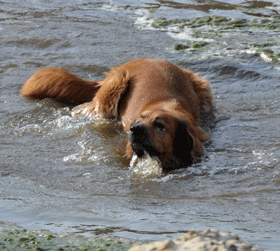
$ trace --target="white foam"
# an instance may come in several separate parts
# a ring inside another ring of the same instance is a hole
[[[110,3],[103,4],[101,8],[102,9],[108,11],[112,11],[113,12],[118,10],[118,8],[114,5],[113,1],[110,1]]]
[[[71,155],[64,157],[63,160],[65,162],[69,162],[76,161],[80,158],[78,158],[77,154],[71,154]]]
[[[133,174],[143,176],[141,177],[146,177],[157,176],[162,174],[162,169],[159,164],[159,163],[155,158],[151,158],[151,157],[147,155],[144,159],[143,157],[138,164],[134,164],[137,160],[137,156],[134,154],[131,160],[129,169],[131,170]]]
[[[147,13],[140,12],[140,10],[138,10],[138,15],[142,15],[140,16],[138,16],[135,20],[135,24],[138,28],[149,29],[156,29],[151,26],[155,19],[147,12]]]
[[[260,57],[266,61],[267,62],[271,62],[272,60],[272,58],[268,57],[265,53],[261,53],[260,56]]]
[[[176,31],[178,30],[174,27],[169,27],[168,30],[167,34],[171,37],[175,39],[176,40],[185,40],[198,41],[202,41],[210,43],[215,41],[214,39],[200,38],[196,38],[192,36],[192,29],[185,26],[183,31]]]
[[[255,150],[251,153],[253,153],[253,155],[257,156],[258,159],[263,159],[264,156],[273,156],[273,153],[269,153],[265,151],[262,151],[258,152]]]
[[[26,133],[33,132],[31,133],[38,132],[36,133],[41,133],[43,130],[42,126],[37,124],[31,124],[21,127],[19,127],[14,130],[14,134],[22,136],[23,135]]]
[[[276,1],[275,3],[274,1],[272,6],[267,6],[264,8],[274,11],[279,10],[280,12],[280,8],[279,4],[280,6],[280,1]]]
[[[244,53],[245,53],[249,55],[254,55],[258,52],[256,50],[250,49],[245,49],[247,50],[242,50],[239,52]]]

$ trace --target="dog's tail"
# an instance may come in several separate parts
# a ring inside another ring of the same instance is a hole
[[[36,99],[53,98],[67,104],[79,104],[92,101],[96,93],[101,85],[99,81],[88,81],[78,77],[71,73],[61,69],[55,68],[44,68],[35,73],[32,77],[28,79],[21,89],[20,94]]]

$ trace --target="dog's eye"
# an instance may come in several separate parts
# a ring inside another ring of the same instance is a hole
[[[135,121],[135,124],[138,124],[144,119],[141,117]]]
[[[165,131],[165,127],[161,122],[157,121],[156,120],[153,124],[154,128],[160,132],[161,132]]]

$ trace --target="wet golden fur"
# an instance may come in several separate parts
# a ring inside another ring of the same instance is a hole
[[[210,112],[213,106],[210,87],[207,81],[190,71],[181,68],[171,63],[160,59],[144,58],[128,62],[121,66],[113,68],[110,73],[106,73],[106,78],[99,81],[91,81],[84,80],[66,71],[55,68],[48,68],[40,70],[31,77],[22,88],[21,94],[27,96],[40,99],[49,97],[57,99],[67,104],[81,104],[74,109],[73,114],[84,114],[97,117],[112,118],[120,118],[124,128],[129,134],[129,140],[127,146],[127,157],[131,158],[134,152],[140,158],[146,153],[158,159],[164,169],[170,169],[177,168],[185,164],[189,164],[194,157],[202,152],[202,143],[208,139],[208,135],[200,126],[200,112]]]

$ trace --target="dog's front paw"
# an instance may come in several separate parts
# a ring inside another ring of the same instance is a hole
[[[98,112],[98,106],[95,105],[94,102],[89,102],[80,105],[74,108],[71,113],[72,116],[80,115],[84,115],[92,117],[96,117],[100,116]]]

